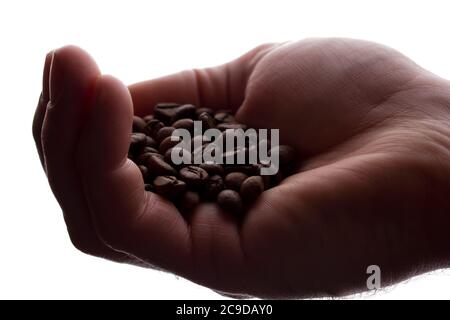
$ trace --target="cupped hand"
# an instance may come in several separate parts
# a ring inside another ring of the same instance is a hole
[[[396,51],[374,43],[343,39],[308,39],[301,42],[263,45],[229,63],[213,68],[186,71],[126,87],[114,77],[102,75],[92,58],[79,48],[65,47],[52,52],[46,58],[42,92],[33,123],[33,132],[39,154],[52,189],[62,208],[72,242],[81,251],[113,260],[164,269],[223,293],[241,296],[274,297],[303,297],[345,294],[366,289],[367,267],[374,264],[380,267],[382,285],[388,285],[413,275],[449,265],[450,227],[450,86],[448,82],[424,70]],[[183,217],[172,204],[159,196],[145,191],[139,168],[126,158],[133,113],[139,115],[151,114],[154,104],[164,101],[191,103],[201,107],[230,108],[237,112],[238,120],[252,127],[280,129],[281,142],[294,146],[300,155],[299,171],[274,188],[265,191],[241,220],[222,210],[214,203],[200,204],[190,216]]]

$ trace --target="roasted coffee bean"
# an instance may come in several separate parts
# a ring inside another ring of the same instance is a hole
[[[222,131],[227,130],[233,130],[240,129],[244,130],[248,127],[246,125],[237,123],[221,123],[217,125],[216,128]]]
[[[193,131],[194,123],[192,119],[180,119],[173,123],[172,126],[177,129],[185,129],[191,132]]]
[[[164,155],[164,161],[170,164],[173,164],[172,159],[172,152],[173,148],[169,148],[171,149],[168,149]],[[179,150],[180,152],[182,151],[180,150]]]
[[[260,169],[259,164],[250,164],[249,167],[249,172],[248,170],[249,175],[260,175]]]
[[[148,115],[142,118],[146,123],[147,123],[155,118],[154,117],[153,115]]]
[[[162,128],[164,127],[164,124],[160,121],[156,119],[153,119],[148,122],[145,127],[144,130],[146,134],[152,137],[156,137],[157,132]]]
[[[154,114],[141,118],[136,115],[133,119],[133,132],[131,136],[128,157],[137,164],[144,180],[146,190],[156,192],[173,201],[182,212],[187,212],[197,205],[201,199],[215,201],[226,210],[237,213],[243,210],[244,204],[249,205],[265,190],[278,184],[291,173],[296,163],[296,154],[293,148],[284,145],[271,147],[270,139],[256,141],[251,138],[246,138],[246,145],[230,151],[225,150],[218,161],[226,161],[220,164],[212,162],[192,165],[193,161],[206,160],[205,153],[213,157],[221,147],[232,139],[235,144],[248,127],[237,122],[230,110],[221,110],[217,111],[207,108],[197,108],[189,104],[167,103],[156,104]],[[203,130],[217,128],[222,131],[220,137],[215,141],[210,142],[208,138],[201,135],[193,137],[186,145],[179,145],[180,141],[172,141],[171,137],[175,129],[187,129],[192,135],[194,120],[201,120]],[[268,151],[268,156],[279,155],[280,168],[277,173],[272,175],[261,175],[261,168],[273,165],[264,163],[268,159],[260,159],[256,156],[261,149]],[[257,131],[257,137],[262,138],[261,132]],[[247,141],[255,141],[251,145]],[[245,132],[246,137],[251,132]],[[174,163],[180,160],[181,164]]]
[[[289,168],[295,165],[295,151],[292,147],[285,145],[280,145],[278,146],[274,146],[274,147],[270,149],[270,154],[271,156],[277,154],[278,154],[279,159],[280,169]]]
[[[161,154],[153,152],[145,152],[147,153],[142,153],[138,156],[136,158],[136,163],[142,165],[147,165],[147,161],[149,157],[158,157],[161,159],[163,159],[163,157]]]
[[[164,175],[166,176],[159,176],[154,179],[153,183],[154,189],[156,193],[165,197],[169,199],[174,199],[178,198],[183,194],[186,189],[186,185],[184,182],[179,180],[174,176]]]
[[[145,147],[140,151],[142,153],[140,154],[149,153],[158,153],[158,150],[152,147],[147,146]]]
[[[160,143],[167,137],[171,136],[175,128],[171,127],[163,127],[157,132],[156,137],[155,136],[157,142]]]
[[[262,177],[258,176],[251,176],[246,179],[246,180],[242,182],[242,184],[240,188],[240,194],[244,201],[248,203],[254,201],[264,190],[264,183]]]
[[[196,149],[192,152],[194,159],[197,159],[197,157],[206,161],[214,160],[215,155],[217,146],[216,148],[215,144],[210,143],[208,144],[209,143],[205,144],[201,147]]]
[[[161,154],[165,154],[166,151],[171,148],[175,146],[181,142],[177,140],[173,140],[172,141],[172,136],[168,136],[161,142],[158,149]],[[178,137],[173,137],[173,138],[177,138]]]
[[[241,172],[231,172],[225,176],[225,184],[227,189],[231,189],[239,192],[242,184],[248,177],[247,175]]]
[[[148,176],[148,168],[146,166],[140,165],[138,167],[144,179],[146,179]]]
[[[209,143],[209,141],[202,135],[196,135],[191,139],[190,143],[191,147],[191,150],[195,150],[196,148],[203,147],[204,145]]]
[[[207,171],[210,176],[214,175],[218,175],[222,176],[224,174],[224,170],[222,165],[213,163],[203,163],[198,166],[206,171]]]
[[[238,192],[237,192],[233,190],[225,189],[219,193],[217,197],[217,201],[220,207],[229,212],[235,213],[239,213],[243,210],[243,205],[242,200]]]
[[[155,140],[149,136],[146,136],[145,139],[145,147],[149,147],[153,148],[157,146],[157,144]]]
[[[177,110],[180,106],[180,104],[176,103],[157,103],[154,109],[154,117],[159,120],[167,124],[169,124],[172,117],[177,111]]]
[[[133,132],[144,132],[144,130],[146,123],[142,118],[137,116],[133,116],[133,120],[132,129]]]
[[[225,164],[224,166],[224,170],[225,174],[228,174],[234,172],[240,172],[244,173],[248,175],[252,175],[255,171],[256,170],[253,165],[240,165],[236,164],[228,165]]]
[[[215,120],[220,123],[230,123],[235,122],[235,118],[234,117],[231,113],[227,112],[219,112],[215,114],[214,117]]]
[[[202,145],[202,146],[195,149],[193,149],[192,153],[193,159],[196,159],[198,157],[202,157],[204,149],[206,145]]]
[[[130,141],[130,145],[129,149],[131,153],[135,153],[137,152],[145,146],[146,142],[146,135],[142,133],[132,133],[131,136]]]
[[[210,129],[215,127],[215,121],[213,117],[209,113],[205,112],[202,113],[198,115],[198,120],[202,121],[202,126],[203,130],[205,130]]]
[[[223,178],[219,175],[213,175],[208,178],[205,182],[205,183],[203,191],[203,196],[207,199],[211,200],[216,199],[216,198],[220,191],[222,191],[224,187],[224,183]]]
[[[197,116],[198,116],[203,113],[207,113],[211,115],[212,117],[214,114],[214,110],[210,108],[205,108],[205,107],[203,108],[197,108],[196,111]]]
[[[185,104],[178,107],[175,112],[170,119],[171,123],[173,123],[180,119],[185,119],[183,118],[191,119],[195,119],[196,115],[196,109],[194,105],[190,104]]]
[[[156,156],[153,154],[147,158],[146,161],[146,165],[149,171],[149,174],[153,176],[168,175],[176,175],[176,170],[169,164],[163,160],[163,156],[159,155],[160,156]]]
[[[141,144],[141,146],[143,146],[145,145],[146,135],[143,133],[133,133],[131,134],[130,143],[133,144]]]
[[[192,163],[191,153],[187,150],[180,147],[174,147],[169,149],[165,152],[164,159],[165,161],[170,164],[174,164],[172,160],[173,152],[181,158],[181,164],[177,164],[177,166],[181,166],[186,165]]]
[[[261,169],[270,165],[267,164],[258,164],[254,165],[254,169],[255,167],[254,175],[258,175],[262,178],[264,186],[264,190],[266,190],[270,188],[272,184],[272,175],[262,175],[261,173]]]
[[[193,191],[186,191],[181,198],[179,207],[183,213],[190,211],[200,203],[200,197],[198,193]]]
[[[203,169],[197,166],[188,166],[183,168],[182,168],[179,173],[180,179],[186,182],[189,186],[196,187],[200,187],[208,177],[209,176],[207,172]]]

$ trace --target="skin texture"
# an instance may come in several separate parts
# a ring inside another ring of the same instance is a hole
[[[43,74],[43,89],[32,126],[38,151],[52,189],[61,206],[73,244],[83,252],[113,260],[167,270],[223,293],[242,297],[249,296],[283,298],[342,295],[366,289],[367,266],[375,264],[381,267],[383,285],[388,285],[417,274],[448,266],[450,245],[450,83],[419,67],[397,51],[374,43],[344,39],[309,39],[300,42],[262,45],[226,65],[200,70],[190,70],[126,87],[117,79],[101,74],[93,59],[81,49],[69,46],[53,51],[47,56]],[[201,107],[222,108],[229,107],[236,111],[238,120],[252,127],[280,128],[281,142],[294,146],[300,155],[300,171],[261,195],[241,222],[212,203],[200,205],[189,217],[182,217],[173,205],[157,195],[145,191],[139,168],[126,158],[133,113],[140,115],[151,113],[154,104],[162,101],[189,102]]]

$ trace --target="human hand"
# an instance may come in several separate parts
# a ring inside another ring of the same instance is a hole
[[[224,293],[265,297],[301,297],[323,295],[340,295],[365,289],[368,265],[380,265],[384,286],[417,273],[448,266],[450,209],[450,87],[448,82],[422,69],[394,50],[369,42],[339,39],[312,39],[294,43],[264,45],[225,65],[203,70],[192,70],[126,87],[110,76],[103,76],[91,58],[82,50],[72,47],[59,49],[47,57],[44,72],[44,85],[33,125],[37,147],[52,189],[62,208],[72,242],[83,252],[115,260],[162,268]],[[302,157],[300,171],[278,186],[263,193],[241,222],[212,203],[201,204],[186,220],[172,204],[155,194],[146,192],[138,168],[126,158],[133,114],[144,115],[150,113],[154,104],[162,101],[186,102],[214,108],[232,108],[241,122],[253,127],[280,129],[281,142],[294,146]]]

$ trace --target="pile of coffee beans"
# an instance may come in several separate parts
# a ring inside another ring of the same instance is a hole
[[[160,103],[155,106],[153,114],[142,117],[134,116],[133,121],[133,126],[128,157],[138,165],[143,177],[146,190],[154,192],[172,201],[183,213],[189,211],[202,201],[216,201],[224,210],[239,214],[249,205],[256,200],[263,191],[277,185],[283,179],[294,171],[296,162],[296,156],[293,148],[285,145],[278,145],[270,148],[270,138],[263,142],[269,147],[269,155],[277,151],[279,159],[279,171],[273,175],[260,175],[260,169],[268,164],[257,163],[231,164],[208,163],[194,164],[175,164],[172,160],[172,153],[175,147],[180,157],[191,156],[198,152],[203,152],[210,142],[203,140],[203,136],[194,136],[190,144],[191,149],[177,147],[180,142],[170,138],[175,129],[185,129],[192,133],[194,129],[194,121],[201,121],[203,130],[215,128],[221,131],[223,135],[237,129],[248,129],[245,125],[237,122],[233,114],[228,110],[221,110],[215,111],[208,108],[196,108],[193,104]],[[224,157],[236,157],[239,152],[248,152],[248,147],[243,150],[235,150],[224,153]],[[200,139],[201,143],[195,143],[194,139]],[[194,144],[202,146],[194,150]]]

